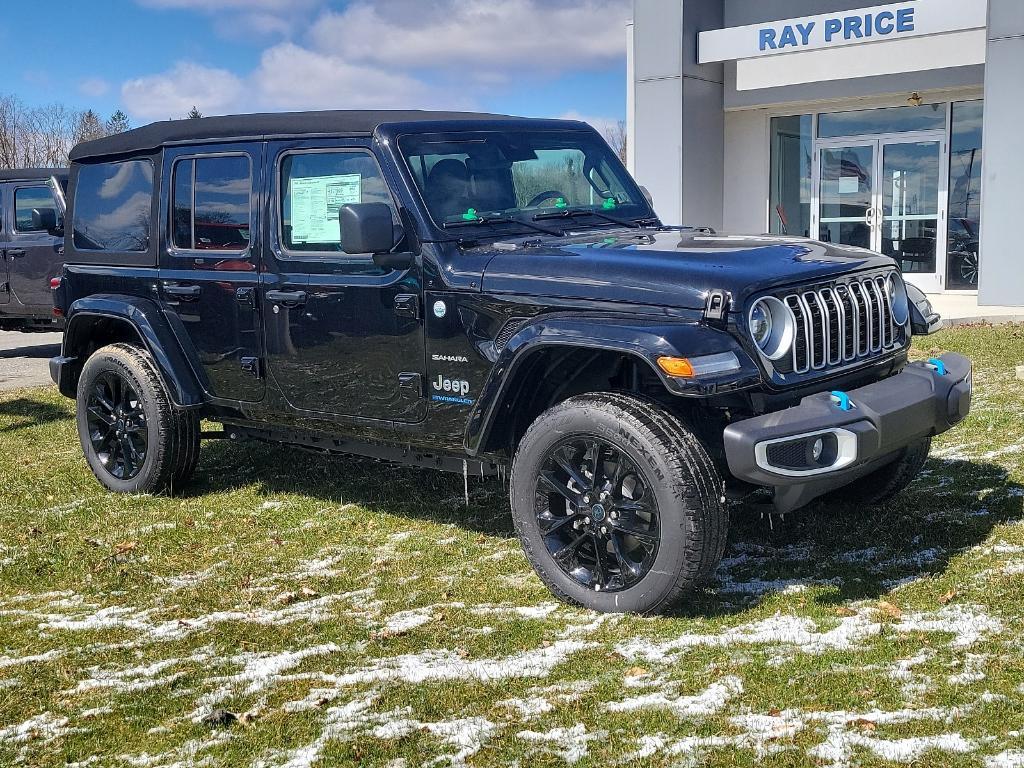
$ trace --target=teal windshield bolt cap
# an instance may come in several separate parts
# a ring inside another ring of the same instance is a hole
[[[477,213],[474,208],[469,208],[462,216],[463,220],[474,221],[478,219]]]
[[[567,203],[564,197],[557,198],[555,203],[555,207],[561,209],[567,207]]]
[[[615,209],[617,205],[617,200],[613,197],[609,197],[604,200],[602,207],[606,210],[610,210]]]

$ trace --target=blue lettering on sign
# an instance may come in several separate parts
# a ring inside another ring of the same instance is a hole
[[[760,30],[759,35],[759,50],[763,51],[769,48],[773,50],[777,49],[777,46],[775,42],[776,32],[773,28],[765,28]]]
[[[839,19],[827,19],[824,26],[825,36],[825,42],[827,43],[832,41],[834,35],[840,32],[843,28],[843,22]]]
[[[831,43],[839,36],[848,41],[915,31],[915,7],[905,7],[897,10],[829,18],[824,21],[823,28],[824,43]],[[759,51],[804,47],[811,45],[811,37],[816,25],[815,20],[804,23],[786,24],[779,28],[766,27],[759,29]]]
[[[898,10],[896,15],[897,19],[896,24],[896,28],[897,32],[909,32],[914,31],[915,27],[914,21],[915,7],[909,7]]]

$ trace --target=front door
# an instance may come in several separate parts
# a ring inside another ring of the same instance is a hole
[[[162,305],[200,377],[203,388],[212,398],[232,402],[261,401],[266,387],[260,363],[261,345],[258,317],[258,285],[259,239],[250,236],[259,230],[260,186],[263,143],[251,142],[204,146],[198,153],[195,148],[165,149],[162,179],[162,240],[159,288]]]
[[[33,209],[53,210],[58,226],[63,226],[63,211],[55,197],[53,188],[47,182],[28,182],[10,185],[9,196],[13,216],[4,249],[7,272],[6,279],[11,303],[22,307],[26,313],[49,318],[52,308],[50,278],[60,274],[63,261],[63,238],[36,227],[33,222]]]
[[[380,166],[366,141],[309,140],[277,143],[268,151],[267,174],[273,180],[267,231],[267,268],[264,275],[263,308],[269,372],[291,407],[305,416],[354,418],[410,423],[422,420],[427,412],[423,396],[424,346],[420,303],[422,292],[420,266],[400,270],[377,267],[371,254],[344,254],[337,210],[346,203],[381,202],[390,204],[398,233],[397,209]]]
[[[937,292],[943,290],[944,276],[945,231],[946,179],[942,172],[946,142],[943,135],[916,133],[866,139],[819,142],[815,163],[816,232],[821,240],[868,248],[893,257],[900,265],[910,281],[926,292]]]

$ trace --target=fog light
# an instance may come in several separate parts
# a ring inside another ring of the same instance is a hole
[[[824,449],[824,444],[823,439],[819,437],[814,441],[812,448],[812,457],[814,462],[818,462],[820,459]]]

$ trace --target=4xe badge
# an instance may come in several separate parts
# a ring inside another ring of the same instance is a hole
[[[433,307],[433,311],[436,317],[440,319],[445,317],[447,313],[447,307],[444,301],[439,300],[434,303]]]
[[[432,396],[433,401],[465,405],[473,404],[473,399],[467,397],[470,391],[470,384],[467,380],[449,379],[439,374],[436,380],[430,384],[435,392]]]

